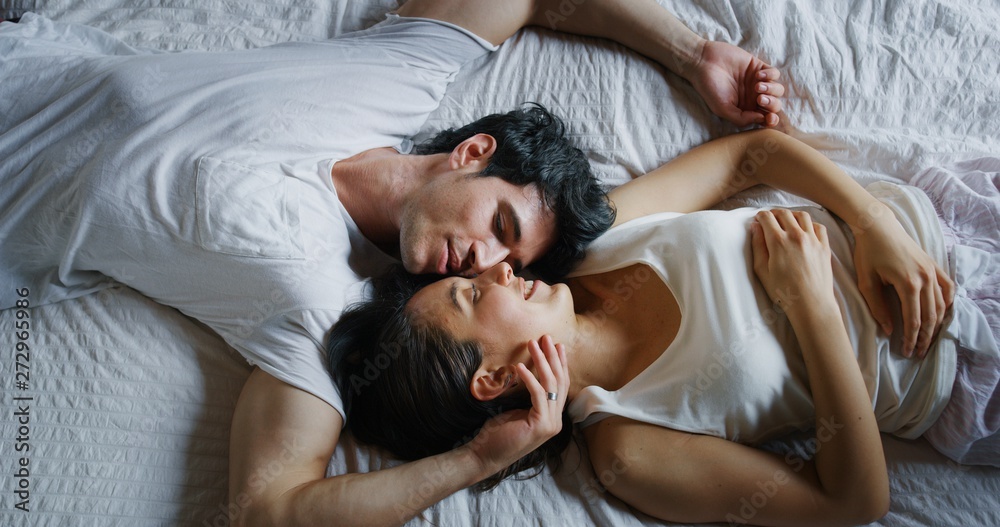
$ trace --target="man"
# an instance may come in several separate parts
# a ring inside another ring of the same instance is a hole
[[[243,52],[152,55],[121,45],[114,55],[88,54],[87,43],[109,38],[102,33],[77,27],[73,52],[61,39],[66,29],[34,16],[0,30],[4,98],[11,102],[0,127],[2,266],[1,308],[14,305],[13,290],[31,290],[33,306],[83,295],[119,281],[212,327],[256,367],[237,405],[232,432],[230,496],[235,524],[396,524],[535,447],[544,435],[522,419],[501,420],[484,440],[442,456],[372,474],[350,474],[324,479],[324,470],[342,428],[339,399],[322,366],[322,339],[346,302],[360,294],[361,279],[381,268],[395,252],[412,272],[476,273],[502,260],[524,267],[561,242],[560,211],[539,186],[474,175],[486,171],[501,144],[493,134],[477,132],[447,149],[415,156],[402,153],[461,65],[485,53],[525,25],[544,24],[559,2],[411,1],[401,8],[396,16],[371,29],[321,43],[292,43]],[[654,2],[590,1],[558,25],[561,30],[616,39],[689,79],[716,112],[744,126],[755,122],[776,125],[782,91],[776,71],[736,48],[699,39]],[[284,469],[264,485],[256,475],[276,463]],[[409,489],[430,482],[429,490],[413,502]],[[571,261],[574,251],[566,249],[559,261]],[[429,469],[445,477],[424,480]],[[33,47],[20,46],[31,35]]]

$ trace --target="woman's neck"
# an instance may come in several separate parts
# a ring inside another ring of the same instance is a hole
[[[643,264],[638,264],[610,272],[576,278],[568,282],[576,305],[576,337],[566,343],[569,356],[571,382],[570,395],[571,399],[585,387],[595,385],[608,390],[618,390],[658,358],[674,339],[680,324],[680,311],[670,290],[649,267]]]
[[[576,314],[577,330],[576,337],[565,344],[567,348],[571,385],[568,398],[573,399],[580,390],[587,386],[595,385],[608,388],[619,384],[626,368],[622,357],[627,355],[628,351],[627,339],[623,326],[612,317],[603,317],[599,311],[590,311]]]

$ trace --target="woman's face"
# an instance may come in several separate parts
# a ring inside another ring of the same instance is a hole
[[[410,313],[420,319],[442,328],[456,339],[478,341],[484,348],[484,362],[498,366],[515,364],[520,361],[531,367],[527,343],[546,334],[552,335],[556,342],[571,338],[575,318],[572,295],[565,284],[549,285],[537,280],[532,282],[516,276],[508,263],[500,263],[475,278],[454,277],[443,279],[422,289],[409,301],[407,308]]]

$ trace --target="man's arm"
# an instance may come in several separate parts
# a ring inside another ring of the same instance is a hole
[[[437,456],[385,470],[362,474],[346,474],[325,479],[325,472],[342,430],[342,419],[339,413],[322,400],[285,383],[256,368],[243,388],[234,416],[230,444],[230,478],[229,509],[233,525],[252,526],[339,525],[400,525],[437,501],[486,477],[485,469],[468,449],[459,449]]]
[[[519,374],[531,396],[532,408],[505,412],[488,421],[473,440],[449,452],[375,472],[346,474],[325,479],[325,471],[344,425],[340,414],[321,399],[291,386],[256,368],[243,388],[234,414],[230,443],[230,476],[229,511],[232,525],[293,527],[317,525],[366,526],[400,525],[442,499],[497,472],[531,452],[561,430],[565,396],[551,402],[545,392],[568,393],[569,376],[565,350],[546,336],[538,341],[536,365],[544,355],[550,368],[539,368],[538,379],[522,364]]]
[[[708,41],[695,34],[668,11],[652,0],[588,0],[584,2],[572,2],[573,10],[569,13],[564,0],[410,0],[397,11],[402,16],[430,18],[456,24],[495,44],[500,44],[524,26],[535,25],[576,34],[606,38],[620,43],[652,59],[692,83],[714,113],[740,126],[763,124],[772,127],[778,125],[784,87],[777,83],[779,72],[740,48],[725,43]]]

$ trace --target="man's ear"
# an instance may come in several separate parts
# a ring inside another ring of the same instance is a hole
[[[455,170],[473,165],[481,165],[481,167],[476,167],[476,171],[480,172],[485,169],[490,159],[496,150],[497,142],[495,138],[488,134],[480,133],[468,138],[457,145],[450,155],[449,161],[453,170]]]
[[[490,371],[481,368],[476,372],[470,384],[470,391],[473,397],[480,401],[490,401],[501,395],[511,388],[518,384],[517,375],[513,368],[505,367]]]

